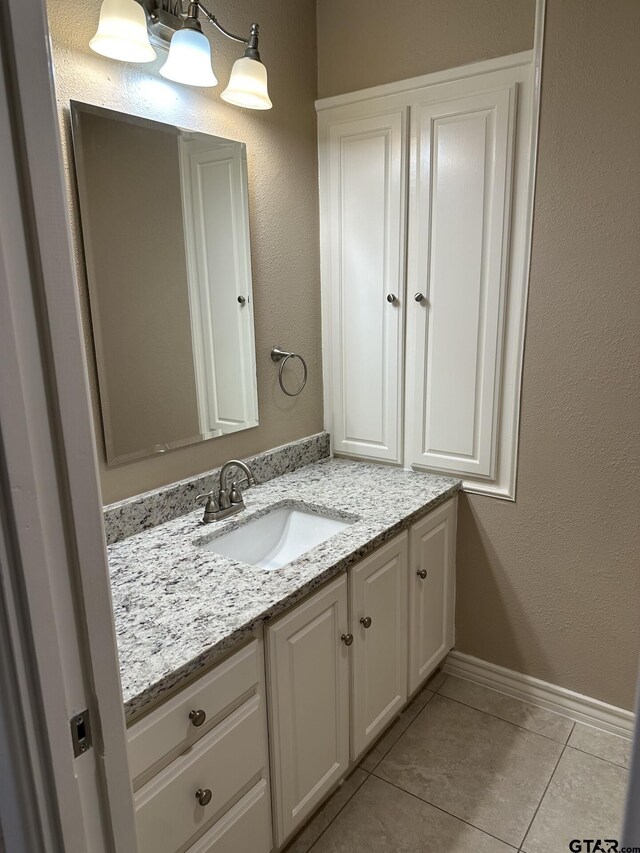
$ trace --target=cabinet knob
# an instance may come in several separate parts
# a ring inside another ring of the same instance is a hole
[[[210,802],[212,798],[212,791],[206,788],[204,789],[201,788],[196,791],[195,796],[200,806],[207,806]]]
[[[371,617],[366,616],[368,617],[363,617],[359,620],[365,629],[367,629],[371,626],[372,622],[372,621]]]
[[[246,299],[244,296],[240,295],[237,298],[238,303],[242,306],[244,306],[246,303]]]
[[[343,643],[347,646],[350,646],[353,642],[353,635],[349,633],[345,634],[342,634],[341,639]]]
[[[417,303],[421,303],[425,300],[425,296],[421,293],[419,292],[414,295],[414,298]]]
[[[397,302],[397,297],[394,293],[389,293],[386,298],[389,303],[393,304]]]
[[[427,574],[428,574],[426,569],[421,569],[416,572],[417,576],[424,580],[425,578],[426,580]]]
[[[199,727],[203,725],[206,719],[206,712],[203,710],[191,710],[189,713],[189,718],[195,727]]]

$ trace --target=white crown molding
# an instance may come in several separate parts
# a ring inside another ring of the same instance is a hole
[[[454,650],[448,656],[443,666],[445,672],[482,685],[521,700],[560,714],[575,720],[627,738],[632,737],[635,721],[634,713],[573,691],[497,665]]]
[[[396,95],[440,83],[458,80],[488,72],[497,71],[530,64],[534,58],[534,50],[529,50],[487,60],[472,63],[390,83],[316,100],[315,105],[317,111],[323,110],[355,103],[369,99]]]

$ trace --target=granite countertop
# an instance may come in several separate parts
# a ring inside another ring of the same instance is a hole
[[[461,487],[458,480],[378,465],[337,459],[324,459],[245,491],[246,510],[222,522],[203,526],[201,509],[113,544],[108,548],[110,572],[125,713],[129,721],[161,700],[163,696],[245,638],[263,621],[278,614],[318,586],[339,573],[454,494]],[[315,509],[353,522],[349,527],[278,571],[266,571],[222,557],[195,544],[222,534],[267,511],[273,505]]]

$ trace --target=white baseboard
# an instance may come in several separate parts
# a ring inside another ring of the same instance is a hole
[[[454,650],[450,652],[442,667],[445,672],[461,677],[538,706],[555,712],[575,720],[628,738],[632,736],[635,722],[634,713],[530,676],[525,675]]]

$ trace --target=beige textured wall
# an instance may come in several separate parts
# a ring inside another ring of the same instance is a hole
[[[185,252],[182,238],[183,220],[177,131],[133,124],[83,111],[79,117],[79,140],[85,187],[82,220],[95,273],[91,321],[99,330],[102,358],[101,401],[103,410],[107,404],[113,455],[121,457],[167,443],[193,439],[200,434]],[[143,248],[152,245],[153,252]]]
[[[317,0],[318,54],[318,96],[326,97],[424,74],[456,66],[530,49],[533,43],[535,0],[398,0],[392,3],[382,0]]]
[[[72,177],[69,153],[68,104],[71,98],[246,142],[248,157],[249,194],[260,426],[255,429],[211,440],[114,469],[100,468],[105,504],[209,469],[234,456],[245,456],[317,432],[322,428],[322,400],[316,130],[314,103],[316,92],[315,0],[219,0],[215,12],[227,28],[244,33],[254,19],[262,25],[261,55],[268,68],[270,92],[275,109],[265,112],[245,111],[224,103],[220,98],[239,47],[210,31],[220,86],[210,93],[164,81],[158,74],[159,61],[149,66],[135,66],[108,60],[91,52],[87,46],[97,23],[100,0],[49,0],[48,7],[67,170]],[[286,398],[277,386],[276,370],[268,355],[274,343],[303,353],[309,364],[309,382],[299,398]],[[76,239],[79,279],[84,291],[84,278],[73,180],[70,176],[71,219]],[[91,357],[94,411],[98,411]],[[86,301],[83,297],[88,341],[90,336]]]
[[[517,502],[511,503],[480,496],[462,495],[459,509],[457,645],[462,651],[626,708],[632,708],[640,647],[640,363],[640,203],[640,4],[635,0],[548,0],[533,250],[524,371]],[[403,1],[390,6],[387,21],[374,19],[377,3],[350,3],[346,19],[352,26],[332,26],[341,3],[319,0],[319,81],[322,96],[436,70],[426,50],[409,60],[406,55],[419,33],[430,33],[431,42],[441,42],[434,9],[449,8],[446,35],[454,64],[461,61],[451,23],[469,3]],[[477,33],[479,50],[487,36],[476,16],[474,28],[464,27],[465,34]],[[472,2],[476,11],[510,5]],[[394,32],[386,35],[384,25],[393,19]]]
[[[537,184],[523,389],[517,503],[510,504],[479,497],[462,497],[459,520],[458,646],[464,651],[626,708],[632,709],[640,648],[640,280],[640,4],[635,0],[547,0]]]

